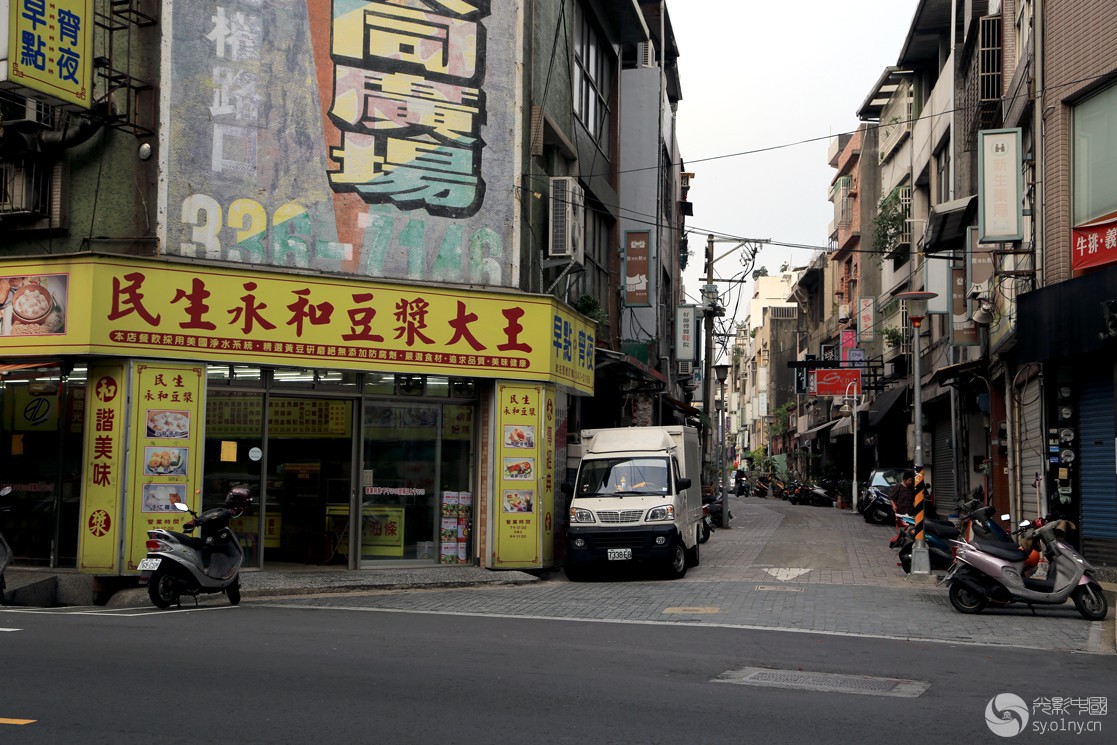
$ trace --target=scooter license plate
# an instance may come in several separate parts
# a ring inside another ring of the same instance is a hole
[[[611,561],[616,560],[632,560],[632,550],[629,548],[624,548],[622,549],[607,549],[607,559]]]
[[[145,558],[139,563],[138,567],[139,571],[154,571],[158,569],[161,563],[161,558]]]

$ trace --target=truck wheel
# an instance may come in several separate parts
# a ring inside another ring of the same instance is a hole
[[[581,582],[587,580],[587,573],[584,567],[567,563],[563,567],[565,575],[570,582]]]
[[[686,562],[689,567],[695,567],[699,565],[700,561],[700,550],[699,546],[701,542],[696,535],[696,539],[693,548],[686,550]],[[701,533],[701,527],[696,528],[696,533]]]
[[[688,566],[685,548],[681,540],[677,540],[674,545],[670,559],[667,565],[667,579],[680,579],[684,577],[687,571]]]

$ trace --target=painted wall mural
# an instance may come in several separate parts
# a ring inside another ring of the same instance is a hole
[[[164,53],[168,101],[163,146],[167,179],[162,205],[165,253],[213,260],[303,268],[371,277],[515,287],[519,274],[515,235],[517,59],[520,16],[515,0],[307,0],[282,4],[261,0],[177,0],[172,5],[171,41]]]

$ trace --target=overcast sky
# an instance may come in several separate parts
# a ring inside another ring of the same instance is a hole
[[[712,233],[824,247],[834,210],[826,195],[835,171],[827,165],[828,137],[857,128],[856,112],[886,67],[896,63],[919,0],[804,0],[772,4],[755,0],[667,0],[678,47],[682,98],[678,106],[679,141],[686,170],[695,174],[689,194],[695,213],[689,219],[691,260],[685,276],[688,298],[695,303],[706,276],[703,264],[707,233]],[[818,252],[770,246],[761,250],[756,263],[776,275],[782,263],[807,264]],[[744,271],[739,259],[732,254],[715,263],[715,277],[728,278]],[[715,244],[715,258],[734,248],[734,243]],[[743,322],[748,312],[743,299],[736,318]],[[768,152],[723,157],[771,148]],[[747,297],[751,297],[752,284],[743,286]],[[723,283],[719,288],[723,295],[731,288]]]

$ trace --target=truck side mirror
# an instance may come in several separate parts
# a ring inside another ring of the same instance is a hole
[[[569,482],[562,482],[560,485],[560,490],[564,495],[569,496],[573,493],[573,485]]]
[[[690,488],[692,483],[691,478],[681,477],[677,479],[676,484],[678,490],[682,491]]]

